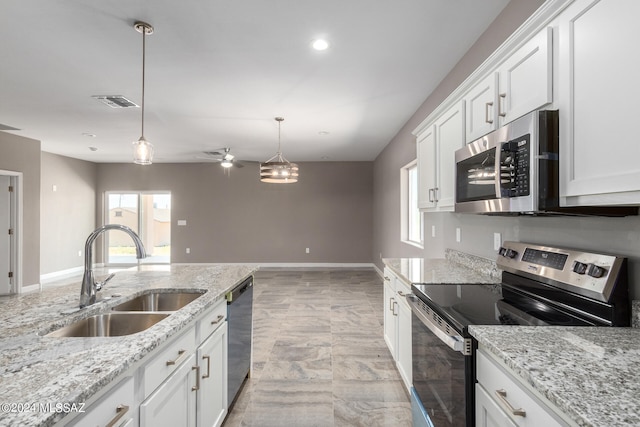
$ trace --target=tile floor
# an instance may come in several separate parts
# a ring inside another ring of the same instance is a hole
[[[254,296],[254,330],[253,365],[251,375],[224,424],[225,427],[242,426],[278,427],[329,426],[412,426],[409,398],[383,338],[383,285],[381,279],[373,269],[337,270],[317,269],[313,270],[261,270],[255,275]]]

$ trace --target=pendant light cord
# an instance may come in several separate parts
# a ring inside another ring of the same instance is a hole
[[[141,130],[142,139],[144,139],[144,123],[145,101],[145,69],[146,47],[146,31],[147,31],[145,27],[143,27],[142,35],[143,41],[143,45],[142,68],[142,99],[141,108],[142,116],[141,125],[142,129]]]

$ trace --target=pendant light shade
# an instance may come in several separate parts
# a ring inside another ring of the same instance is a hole
[[[281,144],[280,129],[281,123],[285,119],[281,117],[276,117],[275,119],[278,123],[278,150],[275,156],[260,164],[260,178],[261,182],[272,183],[294,183],[298,181],[299,171],[298,165],[290,162],[283,157],[281,151]]]
[[[148,165],[152,164],[154,150],[152,144],[145,139],[144,134],[145,83],[145,70],[146,36],[152,34],[154,30],[152,26],[144,22],[139,21],[134,24],[134,28],[140,33],[142,34],[142,44],[143,48],[142,53],[142,83],[141,124],[141,135],[138,141],[133,142],[134,153],[133,158],[133,163],[141,165]]]

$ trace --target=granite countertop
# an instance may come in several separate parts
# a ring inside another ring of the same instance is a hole
[[[67,314],[77,308],[80,291],[80,282],[47,289],[42,292],[0,298],[0,389],[2,393],[2,404],[82,403],[131,367],[142,358],[185,327],[197,316],[212,306],[237,284],[255,272],[255,266],[195,264],[193,265],[144,266],[119,272],[98,295],[107,298],[90,307]],[[96,314],[152,289],[170,289],[206,291],[203,296],[143,332],[121,337],[68,338],[45,337],[41,335],[77,320]],[[0,426],[29,425],[49,426],[63,418],[64,414],[52,412],[6,412],[4,405],[0,417]],[[109,298],[117,293],[123,296]]]
[[[403,280],[408,283],[439,284],[475,284],[496,285],[501,283],[501,271],[497,267],[494,261],[449,249],[445,253],[445,258],[439,259],[417,258],[387,258],[383,259],[384,264]]]
[[[524,382],[529,384],[555,405],[579,426],[607,427],[640,425],[640,328],[568,327],[484,326],[470,326],[469,330],[479,343],[515,372]]]

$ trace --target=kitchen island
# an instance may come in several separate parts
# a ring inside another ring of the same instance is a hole
[[[599,427],[640,426],[640,328],[495,326],[470,326],[469,331],[478,341],[480,349],[484,348],[509,369],[522,381],[557,407],[565,416],[580,426]]]
[[[49,426],[61,421],[86,402],[125,373],[135,368],[153,351],[192,324],[194,319],[224,298],[224,294],[255,272],[256,266],[194,264],[190,265],[143,266],[118,272],[99,294],[100,301],[93,305],[78,311],[80,282],[47,289],[42,292],[0,298],[0,361],[1,369],[0,382],[3,410],[0,416],[0,426],[24,425],[35,426]],[[115,337],[70,338],[43,336],[48,333],[82,318],[108,311],[116,305],[152,289],[204,292],[203,295],[148,329],[135,334]]]

